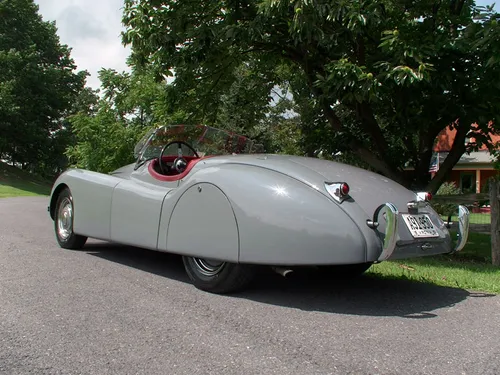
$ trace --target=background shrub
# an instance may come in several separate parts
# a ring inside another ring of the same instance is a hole
[[[441,203],[435,202],[431,205],[437,213],[446,216],[450,216],[457,215],[458,211],[457,204],[453,202],[447,203]],[[461,194],[460,189],[456,186],[454,182],[444,182],[438,190],[436,195],[456,195]]]

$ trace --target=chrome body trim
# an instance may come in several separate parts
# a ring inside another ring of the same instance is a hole
[[[427,201],[427,194],[429,193],[425,192],[417,192],[416,194],[417,198],[417,201]]]
[[[430,242],[427,242],[423,244],[420,247],[423,251],[430,250],[434,247]]]
[[[409,201],[407,204],[408,211],[417,210],[417,214],[418,213],[418,209],[427,207],[429,203],[427,202],[429,201],[424,201],[418,200],[420,201]]]

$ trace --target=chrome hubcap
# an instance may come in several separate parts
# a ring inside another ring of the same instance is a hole
[[[197,267],[200,273],[201,273],[206,276],[213,276],[217,274],[224,268],[225,264],[225,262],[224,262],[208,259],[192,258],[194,259],[194,263]]]
[[[57,219],[57,228],[58,234],[61,239],[66,240],[70,236],[72,232],[73,218],[73,209],[71,200],[69,198],[65,197],[62,201],[59,207]]]

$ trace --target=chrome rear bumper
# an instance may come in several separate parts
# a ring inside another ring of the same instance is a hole
[[[367,225],[373,229],[377,228],[379,224],[379,215],[381,211],[385,208],[385,217],[386,225],[382,247],[382,251],[377,260],[377,262],[383,261],[389,258],[395,250],[398,237],[398,230],[399,212],[397,208],[394,204],[388,202],[379,206],[375,211],[373,216],[373,220],[368,220]]]
[[[396,248],[399,237],[398,233],[399,213],[397,207],[393,204],[388,202],[379,206],[375,211],[372,220],[368,220],[367,224],[370,228],[375,229],[379,226],[379,215],[382,210],[385,209],[385,218],[386,224],[383,241],[382,242],[382,250],[376,262],[381,262],[390,258]],[[458,205],[458,226],[457,239],[451,254],[462,250],[466,243],[468,238],[469,228],[469,211],[464,205]]]
[[[463,249],[466,243],[468,238],[470,218],[469,210],[463,205],[459,205],[458,224],[457,239],[455,247],[451,253],[457,252]]]

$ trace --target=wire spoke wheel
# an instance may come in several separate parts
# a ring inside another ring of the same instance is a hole
[[[243,289],[251,282],[255,275],[255,267],[245,264],[240,264],[208,258],[200,258],[187,256],[183,256],[183,261],[185,269],[190,279],[196,287],[202,290],[214,293],[228,293]]]
[[[210,259],[194,258],[193,259],[194,263],[198,268],[200,273],[207,276],[214,276],[221,272],[224,267],[226,263],[224,262],[219,261]]]

